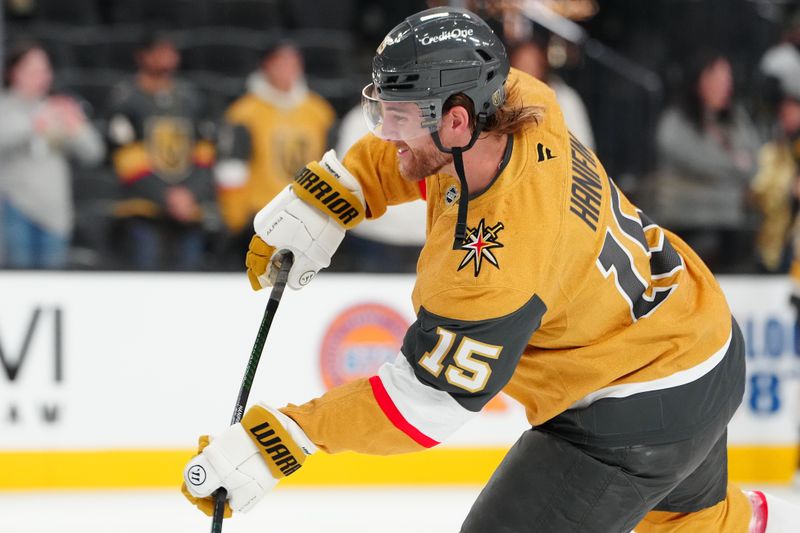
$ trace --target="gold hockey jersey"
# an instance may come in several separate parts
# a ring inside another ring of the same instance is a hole
[[[568,133],[553,92],[539,81],[512,69],[508,83],[516,84],[523,103],[545,108],[542,122],[509,138],[503,165],[490,187],[469,199],[467,238],[457,250],[452,245],[458,207],[459,179],[445,174],[427,178],[422,188],[399,175],[395,145],[367,135],[348,152],[344,164],[362,184],[370,216],[380,216],[388,206],[427,195],[427,240],[419,260],[417,278],[412,297],[417,316],[394,363],[383,366],[376,376],[341,386],[306,404],[283,408],[321,449],[331,452],[346,450],[379,454],[401,453],[433,446],[447,438],[501,390],[525,405],[530,424],[539,425],[568,409],[580,409],[601,398],[618,397],[690,383],[711,370],[723,358],[731,336],[731,317],[725,298],[710,272],[690,248],[631,204],[608,176],[594,154]]]
[[[250,92],[237,100],[229,107],[225,116],[227,123],[244,127],[249,137],[248,178],[240,187],[220,187],[218,196],[223,218],[227,226],[237,232],[251,222],[253,215],[290,183],[294,173],[308,161],[321,157],[326,147],[328,131],[335,119],[335,112],[329,103],[316,93],[310,92],[296,105],[284,106],[272,103],[258,93]]]

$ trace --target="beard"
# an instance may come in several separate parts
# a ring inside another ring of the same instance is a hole
[[[441,152],[432,142],[428,145],[412,148],[406,145],[409,150],[405,155],[399,158],[399,169],[402,177],[410,181],[420,181],[439,172],[445,166],[453,162],[452,154]]]

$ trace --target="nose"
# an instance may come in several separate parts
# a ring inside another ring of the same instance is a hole
[[[393,141],[400,140],[399,130],[396,124],[396,121],[393,120],[384,116],[381,124],[380,137],[386,140]]]

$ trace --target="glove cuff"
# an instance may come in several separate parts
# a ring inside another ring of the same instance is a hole
[[[268,406],[260,402],[257,404],[272,413],[287,430],[292,438],[301,448],[306,455],[311,455],[317,452],[318,448],[311,440],[300,426],[290,417],[279,410]]]
[[[323,156],[319,163],[330,172],[349,190],[358,198],[362,205],[366,205],[362,188],[357,179],[345,168],[343,164],[338,158],[334,149],[329,149]]]
[[[329,216],[345,229],[351,229],[361,222],[365,216],[365,209],[363,203],[344,183],[339,180],[330,165],[323,165],[317,162],[311,162],[297,173],[291,188],[299,198],[323,212]]]
[[[279,479],[291,474],[300,468],[308,455],[317,450],[298,426],[294,432],[302,434],[303,439],[296,439],[287,425],[281,418],[287,419],[296,426],[294,422],[283,414],[258,404],[249,409],[245,414],[241,422],[243,428],[255,445],[273,477]],[[302,444],[298,440],[306,440]]]

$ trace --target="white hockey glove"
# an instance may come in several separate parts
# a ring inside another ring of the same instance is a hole
[[[209,516],[213,516],[214,503],[212,493],[220,487],[227,489],[225,517],[231,516],[231,511],[247,512],[282,478],[294,472],[300,468],[308,455],[318,450],[295,422],[280,412],[262,404],[256,404],[246,412],[241,422],[231,426],[220,435],[209,442],[208,437],[200,437],[200,452],[185,467],[182,491],[188,500]]]
[[[293,184],[282,191],[256,215],[254,222],[255,236],[251,242],[246,261],[250,282],[255,290],[272,285],[280,267],[276,254],[282,250],[290,250],[294,255],[294,263],[289,274],[288,285],[294,289],[299,289],[309,283],[320,269],[329,266],[331,258],[344,237],[345,230],[353,227],[363,220],[365,213],[363,192],[358,182],[337,159],[334,150],[328,150],[320,162],[311,162],[295,176]]]

